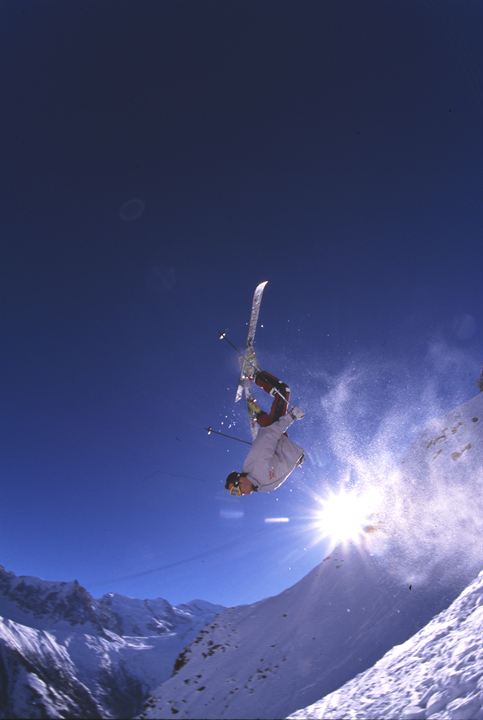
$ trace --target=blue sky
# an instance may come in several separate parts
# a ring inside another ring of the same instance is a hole
[[[317,3],[168,2],[160,3],[3,3],[2,52],[9,71],[3,91],[2,219],[0,476],[3,484],[0,511],[1,562],[12,571],[52,579],[77,579],[96,595],[113,590],[136,596],[163,596],[175,603],[197,597],[229,604],[252,601],[285,588],[323,558],[323,545],[310,550],[311,493],[336,484],[345,471],[332,447],[323,398],[349,372],[355,407],[351,431],[362,444],[391,406],[417,408],[430,382],[444,407],[472,396],[483,357],[482,143],[483,90],[480,5],[427,2]],[[242,410],[232,404],[237,378],[236,358],[216,339],[219,328],[228,328],[234,342],[243,343],[253,287],[268,278],[257,345],[261,365],[291,384],[294,400],[309,411],[292,436],[307,449],[307,463],[277,494],[229,501],[222,488],[226,474],[243,463],[244,446],[204,434],[207,424],[249,437]],[[290,517],[286,524],[266,524],[265,517]]]

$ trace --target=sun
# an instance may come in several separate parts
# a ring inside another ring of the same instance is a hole
[[[333,545],[359,541],[372,526],[371,522],[374,515],[374,499],[371,492],[359,493],[354,489],[350,490],[343,489],[336,493],[331,491],[324,497],[318,499],[319,507],[315,514],[315,524],[321,539],[327,539]]]

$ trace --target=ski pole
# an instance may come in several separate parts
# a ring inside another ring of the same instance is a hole
[[[221,340],[225,340],[236,353],[242,357],[243,353],[227,336],[227,330],[223,330],[225,331],[220,331],[219,335],[219,339]]]
[[[261,369],[257,367],[253,362],[249,360],[245,357],[246,353],[238,348],[227,336],[227,330],[220,331],[219,338],[221,340],[225,340],[232,349],[237,353],[240,363],[246,362],[250,366],[257,372]]]
[[[223,437],[237,441],[241,443],[252,445],[249,441],[244,440],[237,437],[214,430],[211,426],[209,426],[205,429],[209,435],[213,433]]]
[[[239,357],[240,362],[244,359],[247,363],[250,366],[257,371],[260,369],[251,361],[246,359],[245,354],[245,352],[239,349],[227,336],[227,330],[225,330],[220,332],[219,337],[220,340],[225,340],[232,349],[236,352]]]

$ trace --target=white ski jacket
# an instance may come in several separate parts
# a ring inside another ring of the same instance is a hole
[[[261,492],[269,492],[279,487],[289,476],[302,458],[304,451],[284,434],[288,428],[295,420],[288,413],[268,427],[260,427],[258,433],[246,458],[243,467],[243,472],[247,474],[250,481]]]

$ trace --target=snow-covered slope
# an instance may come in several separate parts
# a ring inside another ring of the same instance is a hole
[[[175,675],[160,687],[149,701],[145,717],[210,718],[282,718],[331,692],[377,661],[395,645],[403,642],[449,605],[479,570],[483,562],[483,394],[428,426],[410,449],[400,467],[383,467],[384,473],[367,473],[360,485],[377,485],[375,512],[383,521],[382,529],[368,537],[364,546],[336,552],[288,591],[249,606],[227,609],[205,628],[177,660]]]
[[[173,608],[166,600],[136,600],[111,593],[96,601],[78,582],[49,582],[29,577],[17,577],[0,567],[0,717],[130,717],[139,712],[148,693],[170,676],[176,656],[204,625],[215,617],[222,607],[199,601]]]
[[[212,718],[280,718],[307,704],[308,699],[320,697],[320,688],[335,689],[362,670],[370,666],[390,648],[424,625],[435,613],[447,605],[450,599],[435,588],[428,592],[409,590],[407,585],[399,585],[374,558],[361,556],[355,547],[346,554],[335,553],[297,584],[279,595],[252,605],[226,610],[204,629],[178,659],[175,676],[161,686],[153,699],[148,702],[147,717]]]
[[[483,720],[483,571],[476,580],[468,586],[451,606],[405,643],[395,647],[371,668],[320,701],[293,714],[291,718],[319,718],[326,720],[381,718],[400,718],[404,720],[426,720],[430,718],[453,720]]]

